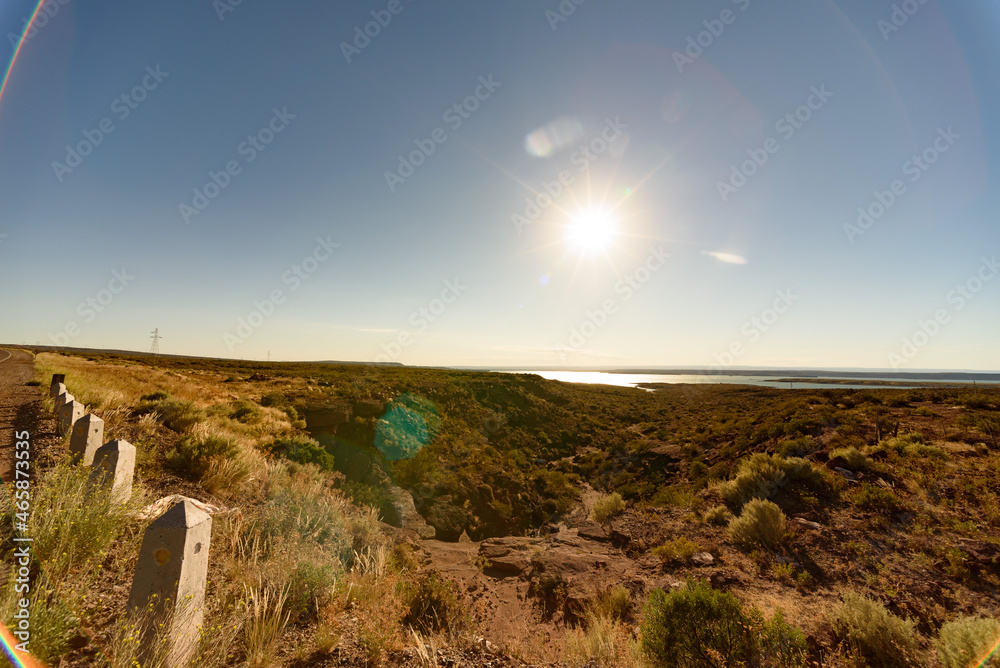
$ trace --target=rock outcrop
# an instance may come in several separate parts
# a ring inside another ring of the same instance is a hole
[[[436,537],[436,531],[434,527],[428,524],[417,511],[411,494],[405,490],[396,486],[388,486],[387,490],[390,500],[383,509],[384,521],[392,526],[416,532],[421,539],[432,539]]]

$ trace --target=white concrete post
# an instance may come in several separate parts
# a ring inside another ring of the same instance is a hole
[[[161,622],[167,634],[168,665],[172,667],[187,665],[197,648],[204,611],[204,601],[212,523],[211,515],[193,505],[191,498],[178,501],[147,528],[144,535],[128,603],[129,613],[137,619],[148,610],[152,617],[152,628],[156,629]],[[150,635],[145,638],[145,652],[153,650],[156,639]]]
[[[87,414],[73,424],[69,449],[74,464],[92,465],[96,450],[103,444],[104,421],[95,415]]]
[[[64,390],[64,391],[57,395],[54,404],[54,411],[57,415],[61,407],[65,404],[76,399],[73,395]]]
[[[97,449],[93,456],[92,471],[89,478],[89,484],[93,487],[110,487],[110,493],[113,501],[117,503],[125,503],[131,498],[136,449],[129,442],[122,440],[113,440]]]
[[[50,384],[49,395],[51,397],[55,397],[60,393],[56,391],[61,384],[64,392],[65,390],[65,374],[53,374],[52,379]]]
[[[64,436],[72,430],[77,421],[81,419],[85,413],[85,406],[79,402],[73,400],[63,405],[59,414],[58,426],[60,435]]]

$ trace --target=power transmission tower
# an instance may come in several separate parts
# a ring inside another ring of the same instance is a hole
[[[153,355],[159,355],[159,341],[162,337],[158,333],[158,328],[152,332],[150,337],[153,341],[151,346],[150,353]]]

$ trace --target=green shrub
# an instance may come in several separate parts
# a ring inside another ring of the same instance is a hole
[[[903,454],[908,457],[914,457],[940,459],[947,459],[949,455],[946,451],[938,446],[926,444],[913,444],[906,447]]]
[[[202,439],[187,437],[178,442],[166,455],[166,463],[168,467],[183,477],[198,481],[207,469],[209,460],[216,457],[224,459],[234,459],[238,453],[238,449],[235,443],[228,439],[216,436],[210,436]]]
[[[655,665],[685,668],[722,668],[726,666],[757,666],[773,668],[802,668],[806,665],[807,647],[804,635],[800,630],[787,623],[779,611],[769,620],[765,620],[756,607],[745,612],[740,602],[730,594],[715,590],[705,582],[688,580],[684,588],[668,594],[659,589],[653,591],[644,609],[644,620],[641,626],[641,645]]]
[[[223,413],[228,418],[244,424],[252,424],[257,422],[263,417],[263,413],[256,404],[245,398],[240,399],[223,405],[216,409]]]
[[[868,483],[862,483],[861,487],[854,495],[854,501],[857,506],[864,510],[890,513],[898,510],[900,503],[898,498],[892,491],[877,485],[872,485]]]
[[[787,530],[787,521],[785,515],[777,505],[767,500],[755,499],[745,505],[740,516],[730,521],[728,529],[731,540],[739,547],[746,549],[757,547],[772,549],[782,541]]]
[[[796,627],[786,622],[781,612],[777,611],[771,619],[760,625],[759,650],[763,661],[762,665],[784,668],[803,667],[807,665],[808,648],[804,633]]]
[[[275,407],[282,408],[288,404],[287,398],[281,392],[273,392],[263,396],[260,401],[260,405],[267,407]]]
[[[680,485],[668,485],[660,488],[649,500],[649,505],[653,507],[665,507],[690,508],[695,500],[695,490],[691,487]]]
[[[302,561],[297,566],[290,579],[287,604],[289,610],[296,619],[315,619],[318,611],[330,598],[337,581],[338,571],[327,564],[318,564],[307,561]]]
[[[422,576],[415,582],[405,584],[403,590],[405,605],[407,611],[402,621],[405,625],[412,627],[425,634],[444,632],[453,637],[468,626],[469,618],[466,609],[457,596],[454,584],[440,579],[434,572]]]
[[[624,512],[626,505],[621,495],[617,491],[603,497],[595,502],[590,515],[592,519],[600,523],[604,523],[613,516]]]
[[[719,505],[713,507],[706,511],[703,518],[706,523],[714,525],[723,525],[728,523],[734,517],[725,505]]]
[[[1000,664],[1000,657],[995,655],[987,661],[980,663],[1000,635],[1000,620],[993,618],[984,618],[967,617],[944,624],[941,628],[935,644],[938,656],[945,668],[965,668],[974,665],[984,668],[997,668]]]
[[[310,439],[275,439],[267,447],[271,453],[301,464],[314,464],[325,470],[330,471],[334,469],[334,457],[317,442]]]
[[[902,432],[896,436],[885,439],[879,442],[879,447],[897,454],[902,455],[908,446],[924,443],[924,438],[920,433],[914,432]]]
[[[168,398],[169,395],[165,392],[161,391],[157,391],[152,393],[146,394],[141,397],[141,401],[150,401],[150,402],[163,400]]]
[[[956,401],[957,405],[960,405],[970,409],[989,409],[992,403],[989,396],[985,394],[969,393],[963,393],[957,397]]]
[[[696,668],[729,665],[750,665],[755,655],[755,640],[750,628],[750,621],[743,612],[740,602],[729,594],[715,590],[705,582],[688,580],[685,587],[668,594],[661,589],[654,589],[644,609],[644,619],[641,626],[641,641],[644,650],[657,665]],[[714,655],[718,657],[718,662],[708,658]]]
[[[355,528],[345,511],[343,502],[317,490],[310,490],[295,488],[274,489],[272,497],[266,502],[256,507],[245,526],[245,535],[248,540],[260,540],[262,554],[268,554],[279,543],[287,547],[304,546],[302,550],[307,551],[309,546],[318,546],[327,553],[335,556],[327,566],[335,569],[339,566],[346,570],[353,562],[355,550],[363,551],[365,547],[358,538],[365,538]]]
[[[203,421],[206,417],[205,411],[196,407],[193,402],[167,399],[142,402],[135,410],[136,416],[156,412],[160,417],[160,422],[172,430],[179,432],[185,432],[199,422]]]
[[[831,459],[840,457],[845,460],[849,468],[856,470],[867,470],[871,468],[872,463],[869,457],[862,453],[857,448],[853,447],[837,448],[830,452]]]
[[[590,605],[590,614],[596,617],[618,621],[623,621],[629,617],[632,606],[631,592],[623,585],[616,584],[600,592]]]
[[[880,441],[879,447],[887,451],[906,457],[916,457],[946,459],[948,456],[948,452],[937,446],[925,443],[925,439],[921,434],[914,432],[905,432],[897,436]]]
[[[742,505],[753,499],[768,499],[791,481],[802,481],[811,486],[819,485],[822,480],[821,474],[813,469],[812,465],[807,461],[799,458],[785,458],[777,454],[769,455],[762,453],[756,453],[741,462],[736,477],[731,481],[723,483],[719,486],[719,491],[728,503]]]
[[[415,548],[410,543],[395,543],[390,554],[390,563],[396,571],[403,573],[417,570],[420,566],[420,562],[416,554]]]
[[[816,451],[817,447],[812,436],[803,436],[801,437],[788,440],[781,443],[778,447],[778,454],[784,457],[802,457],[811,454]]]
[[[672,562],[677,562],[684,563],[690,560],[695,553],[702,549],[700,545],[682,536],[665,543],[662,545],[653,549],[652,552],[655,556],[659,557],[664,564]]]
[[[387,506],[392,502],[392,498],[388,492],[384,487],[373,485],[351,480],[345,483],[342,488],[345,495],[347,495],[356,506],[363,507],[371,507],[380,510]]]
[[[901,666],[918,665],[919,640],[912,621],[905,620],[891,613],[879,602],[854,592],[844,594],[843,601],[834,612],[832,622],[834,632],[844,642],[855,657],[865,661],[872,668],[897,668]]]

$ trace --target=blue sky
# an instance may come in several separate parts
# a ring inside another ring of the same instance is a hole
[[[49,14],[23,44],[0,105],[0,340],[145,350],[158,327],[164,352],[244,358],[374,360],[447,365],[660,365],[1000,369],[1000,281],[992,260],[999,251],[1000,103],[1000,4],[960,7],[929,1],[772,3],[756,0],[675,3],[600,0],[499,3],[417,0],[283,5],[269,2],[90,3],[50,0]],[[0,8],[3,61],[34,2],[6,2]],[[566,237],[588,219],[614,232],[582,254]],[[545,156],[525,143],[532,132],[552,147]],[[552,202],[537,195],[564,178]],[[858,226],[859,207],[879,215]]]

